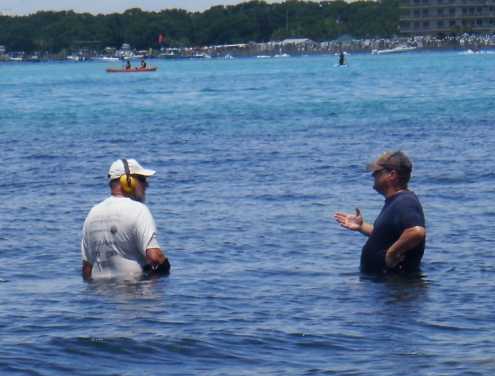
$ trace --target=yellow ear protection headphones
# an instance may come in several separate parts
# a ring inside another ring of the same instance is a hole
[[[131,176],[129,165],[127,160],[122,158],[122,162],[124,166],[125,171],[125,175],[122,175],[119,179],[121,187],[125,193],[129,194],[133,194],[134,193],[137,186],[137,182],[135,178]]]

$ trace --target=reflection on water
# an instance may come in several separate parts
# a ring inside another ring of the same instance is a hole
[[[420,272],[401,275],[397,274],[379,275],[369,275],[362,273],[360,275],[360,281],[369,288],[372,289],[379,294],[383,294],[382,297],[388,304],[401,303],[415,301],[420,302],[425,299],[428,291],[429,285],[426,275]]]
[[[104,297],[120,300],[129,300],[143,298],[149,298],[156,299],[163,296],[163,289],[165,289],[167,277],[144,276],[133,278],[117,278],[98,280],[93,280],[87,283],[86,293],[95,293]]]

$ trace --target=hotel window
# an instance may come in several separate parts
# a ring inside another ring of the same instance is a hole
[[[418,22],[414,22],[414,28],[417,29],[420,27],[420,23]]]
[[[482,19],[477,19],[476,24],[477,22],[477,25],[481,26],[483,24]]]
[[[437,25],[439,28],[443,28],[444,24],[445,23],[441,20],[439,21],[437,21]]]
[[[456,25],[456,24],[455,20],[451,20],[450,22],[449,20],[449,26],[451,26],[452,27]]]
[[[414,16],[419,17],[420,15],[420,11],[419,10],[415,10],[414,12]]]
[[[442,16],[443,14],[443,10],[444,9],[441,8],[437,9],[437,14],[438,16]]]
[[[453,4],[457,1],[455,0],[451,0],[449,1],[451,5],[452,4]]]
[[[428,9],[423,9],[422,14],[424,16],[428,16],[428,12],[429,13]]]
[[[449,15],[455,15],[456,11],[456,9],[454,8],[450,8],[449,11]]]
[[[429,28],[429,21],[425,21],[424,23],[423,21],[423,28]]]

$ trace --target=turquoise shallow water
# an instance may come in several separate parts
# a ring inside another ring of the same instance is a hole
[[[430,375],[486,375],[495,372],[495,304],[492,297],[495,280],[495,259],[493,254],[495,115],[494,54],[472,55],[449,52],[381,56],[351,55],[349,68],[335,67],[337,57],[190,61],[149,61],[160,70],[151,74],[106,75],[103,63],[0,64],[0,140],[3,202],[0,219],[0,373],[7,375],[173,375],[196,374],[221,375],[395,375],[399,373]],[[148,192],[148,201],[174,269],[168,278],[135,282],[83,283],[80,277],[80,227],[90,207],[107,195],[105,175],[112,160],[130,156],[159,171]],[[364,164],[385,149],[404,149],[416,163],[411,187],[422,200],[427,218],[428,238],[421,277],[409,279],[375,279],[358,274],[359,255],[364,237],[340,229],[331,218],[335,211],[361,208],[367,220],[372,221],[384,202],[374,191]]]

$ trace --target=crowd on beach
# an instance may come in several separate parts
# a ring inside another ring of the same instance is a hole
[[[155,49],[150,49],[142,51],[131,51],[131,55],[123,56],[121,49],[108,47],[101,51],[83,48],[75,51],[62,51],[56,54],[51,54],[47,52],[26,53],[21,51],[7,51],[4,46],[0,46],[0,61],[34,61],[63,60],[84,61],[101,58],[131,58],[136,57],[176,59],[185,58],[224,58],[247,57],[278,57],[325,54],[335,54],[343,50],[347,52],[366,53],[403,47],[419,49],[468,49],[477,50],[495,48],[495,34],[486,35],[463,34],[452,36],[439,37],[433,36],[417,36],[386,38],[355,39],[351,36],[342,36],[335,40],[323,42],[316,42],[306,38],[293,38],[280,41],[273,41],[262,43],[249,43],[193,47],[183,47]]]
[[[463,34],[455,36],[448,36],[441,38],[433,36],[421,36],[403,37],[379,39],[352,39],[341,42],[337,41],[327,42],[327,49],[332,52],[338,50],[340,45],[347,51],[364,52],[369,52],[376,50],[392,49],[400,46],[411,47],[415,47],[419,49],[460,49],[473,48],[477,49],[484,48],[495,48],[495,35],[477,35]]]

